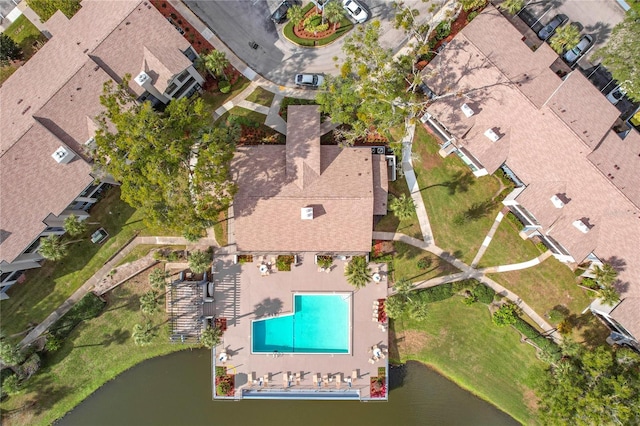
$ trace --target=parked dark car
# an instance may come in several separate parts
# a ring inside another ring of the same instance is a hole
[[[271,16],[272,21],[278,24],[284,22],[287,18],[287,13],[292,4],[289,0],[284,0],[273,13]]]
[[[562,14],[558,14],[546,25],[538,32],[538,37],[542,40],[546,40],[552,36],[555,33],[556,29],[563,25],[568,21],[568,17]]]
[[[589,35],[583,35],[578,44],[572,49],[566,52],[563,57],[566,62],[570,64],[574,64],[593,44],[593,37]]]

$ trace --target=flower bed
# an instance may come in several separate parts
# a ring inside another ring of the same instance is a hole
[[[217,396],[232,397],[235,391],[235,376],[232,374],[227,374],[225,367],[216,367],[215,387]]]
[[[385,398],[387,393],[386,380],[385,376],[380,376],[376,377],[370,377],[370,398]]]
[[[313,31],[305,30],[305,22],[309,23],[318,17],[322,20],[320,13],[316,8],[313,3],[310,3],[303,8],[305,12],[305,18],[299,24],[294,26],[292,22],[288,22],[283,29],[284,36],[292,42],[302,46],[310,47],[317,46],[322,46],[330,43],[345,34],[353,27],[353,23],[345,16],[335,25],[325,21],[326,29],[321,27],[322,31]]]
[[[280,271],[290,271],[291,269],[291,265],[294,261],[294,256],[290,255],[279,255],[276,260],[276,266],[279,272]]]

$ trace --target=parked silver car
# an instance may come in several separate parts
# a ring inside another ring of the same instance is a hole
[[[562,14],[558,14],[546,25],[538,32],[538,37],[542,40],[546,40],[552,36],[555,33],[556,29],[564,24],[568,21],[568,17]]]
[[[313,88],[317,88],[321,86],[324,81],[324,76],[321,74],[297,74],[295,77],[295,85]]]
[[[580,40],[578,44],[572,49],[566,52],[563,56],[564,59],[567,63],[572,64],[576,62],[591,46],[593,43],[593,37],[589,35],[584,35]]]
[[[615,105],[626,95],[626,91],[620,86],[616,86],[612,91],[607,94],[606,98],[614,105]]]

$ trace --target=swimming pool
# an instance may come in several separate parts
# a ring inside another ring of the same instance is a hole
[[[324,353],[345,354],[350,352],[350,337],[351,295],[347,293],[329,294],[293,294],[294,314],[252,321],[252,353],[271,353],[275,351],[282,353]]]

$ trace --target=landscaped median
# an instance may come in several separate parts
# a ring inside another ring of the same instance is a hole
[[[323,32],[329,33],[326,35],[312,35],[313,31],[308,31],[312,34],[307,37],[296,35],[294,31],[294,23],[290,21],[284,26],[283,31],[284,36],[291,42],[300,46],[307,47],[319,47],[324,46],[333,42],[347,33],[353,27],[353,23],[344,15],[337,25],[335,31],[333,31],[333,24],[328,24],[328,30]],[[302,9],[306,17],[315,6],[313,3],[309,3]],[[298,25],[298,29],[304,27],[304,21],[301,21]],[[317,19],[323,19],[318,15],[316,15]],[[310,25],[314,23],[309,20]]]

